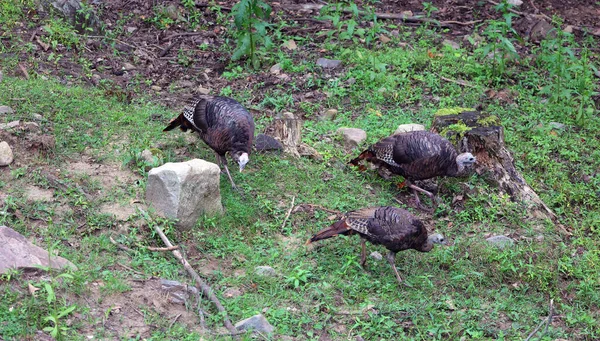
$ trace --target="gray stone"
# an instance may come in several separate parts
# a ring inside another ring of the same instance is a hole
[[[40,121],[43,120],[43,116],[40,114],[36,113],[32,113],[31,115],[33,119]]]
[[[127,62],[126,61],[123,65],[123,70],[128,71],[135,70],[136,68],[137,67],[132,64]]]
[[[23,126],[27,131],[36,133],[41,131],[40,125],[38,123],[34,122],[25,122],[24,121]]]
[[[3,78],[3,73],[0,69],[0,84],[2,82]]]
[[[283,150],[283,146],[279,141],[272,137],[268,135],[263,134],[259,134],[255,137],[254,142],[254,147],[257,151],[261,152],[262,151],[279,150]]]
[[[0,273],[6,273],[10,268],[25,269],[35,269],[39,266],[48,267],[58,269],[69,267],[73,269],[77,269],[75,265],[62,257],[51,255],[45,250],[29,242],[25,237],[12,229],[5,226],[0,226]]]
[[[14,112],[14,111],[11,107],[2,105],[1,107],[0,105],[0,114],[13,114]]]
[[[242,291],[240,289],[231,287],[233,288],[231,288],[226,289],[223,293],[223,296],[226,298],[234,298],[242,295]]]
[[[425,129],[425,127],[423,125],[419,124],[402,124],[401,126],[400,124],[394,133],[394,134],[405,133],[403,132],[420,131],[424,131]]]
[[[178,82],[178,87],[181,88],[189,88],[194,86],[194,83],[192,81],[186,80],[182,80]]]
[[[329,109],[324,112],[323,112],[319,118],[321,119],[319,120],[334,120],[338,113],[338,110],[336,109]]]
[[[204,95],[208,95],[210,93],[210,89],[202,87],[203,86],[199,86],[197,90],[200,94]]]
[[[0,166],[6,166],[10,165],[13,161],[14,160],[14,156],[11,148],[7,142],[6,141],[2,141],[1,143],[0,141]]]
[[[281,64],[279,63],[275,64],[270,68],[270,73],[275,74],[279,74],[281,72],[282,68]]]
[[[172,219],[178,219],[178,225],[185,228],[190,228],[194,226],[198,218],[203,214],[212,215],[221,214],[223,210],[220,191],[220,169],[218,165],[199,159],[194,159],[186,162],[176,163],[167,163],[157,168],[153,168],[149,171],[146,189],[146,199],[150,206],[154,207],[159,214]]]
[[[322,67],[326,69],[334,69],[340,66],[342,62],[341,60],[333,60],[325,58],[319,58],[316,63],[317,65]]]
[[[541,19],[532,27],[530,33],[529,31],[529,36],[531,40],[535,42],[539,42],[548,36],[552,37],[552,38],[556,37],[556,30],[554,26],[546,21]]]
[[[245,330],[254,330],[266,334],[270,334],[274,332],[274,328],[266,319],[261,313],[257,315],[253,316],[244,320],[240,321],[235,324],[235,328],[240,331]]]
[[[43,0],[42,2],[43,6],[48,7],[47,4],[49,3],[74,26],[80,32],[82,33],[91,28],[93,32],[98,32],[100,25],[100,21],[96,13],[92,10],[90,6],[83,7],[81,2],[78,0]]]
[[[514,244],[514,240],[510,238],[503,235],[495,235],[497,236],[493,236],[486,239],[489,243],[496,246],[501,249],[512,246]]]
[[[258,276],[272,277],[276,276],[276,272],[275,271],[272,267],[268,266],[257,266],[255,269],[255,274],[260,275]]]
[[[155,157],[150,150],[145,149],[145,150],[142,151],[140,155],[141,159],[143,159],[146,164],[151,165],[155,165],[155,163],[157,163],[158,158]]]
[[[135,32],[138,28],[137,27],[129,26],[127,27],[126,28],[127,32],[131,34],[131,33]]]
[[[562,130],[566,128],[566,125],[558,122],[550,122],[549,125],[551,128],[559,130]]]
[[[382,254],[376,251],[373,251],[370,255],[370,257],[378,261],[381,261],[383,258]]]
[[[460,47],[460,45],[456,42],[448,39],[444,39],[443,41],[443,45],[448,46],[455,50],[459,49]]]
[[[367,135],[365,131],[361,129],[357,128],[352,128],[342,127],[337,130],[338,134],[342,135],[344,142],[344,144],[347,149],[351,149],[356,147],[366,139]]]
[[[163,89],[159,86],[154,85],[150,87],[152,88],[151,89],[155,91],[160,91]]]
[[[507,3],[514,6],[521,6],[523,3],[523,1],[521,0],[507,0]]]
[[[188,300],[195,297],[198,292],[197,288],[191,285],[183,284],[177,281],[173,280],[160,279],[161,291],[167,295],[169,300],[171,303],[185,305]]]

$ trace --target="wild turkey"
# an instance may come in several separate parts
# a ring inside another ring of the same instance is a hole
[[[313,235],[306,244],[333,237],[340,234],[349,235],[357,233],[361,236],[361,266],[365,266],[366,258],[366,250],[365,239],[374,244],[381,244],[389,250],[386,258],[395,272],[397,280],[401,284],[402,280],[395,265],[395,257],[397,252],[409,249],[413,249],[423,252],[428,252],[433,248],[433,244],[444,244],[446,239],[440,234],[429,235],[423,223],[408,211],[400,208],[385,206],[365,208],[346,213],[342,219]]]
[[[459,176],[466,167],[476,163],[476,158],[470,153],[458,154],[453,145],[446,139],[437,134],[426,131],[414,131],[393,135],[381,140],[370,147],[348,163],[358,166],[361,160],[365,160],[378,166],[386,168],[393,173],[401,175],[407,180],[406,185],[413,190],[417,206],[422,207],[417,192],[421,192],[429,196],[435,204],[435,198],[433,194],[411,183],[410,180],[423,180],[440,176]]]
[[[217,160],[220,166],[223,165],[233,188],[237,189],[228,169],[225,155],[228,151],[234,161],[238,163],[241,172],[249,160],[254,136],[255,127],[252,115],[239,103],[231,98],[216,96],[204,96],[196,97],[189,105],[185,107],[182,114],[170,121],[167,127],[162,131],[169,131],[177,127],[184,131],[190,130],[198,132],[205,143],[215,151]]]

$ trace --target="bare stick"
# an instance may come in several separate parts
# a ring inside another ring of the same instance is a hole
[[[219,300],[214,293],[211,287],[202,279],[178,250],[172,250],[173,255],[180,261],[190,276],[193,278],[197,285],[204,295],[210,299],[216,307],[219,313],[223,314],[223,320],[225,327],[229,330],[232,335],[235,335],[237,332],[235,328],[232,324],[227,314],[225,309],[222,305]],[[173,247],[170,241],[159,226],[154,226],[154,229],[160,237],[167,247]],[[234,336],[235,339],[239,339],[238,338]]]
[[[179,248],[179,246],[175,245],[177,246],[167,247],[152,247],[148,246],[147,249],[151,251],[156,251],[160,252],[178,250]]]
[[[180,314],[182,313],[178,314],[170,324],[169,327],[169,329],[172,327],[177,320],[182,314]]]
[[[545,330],[543,332],[539,339],[541,340],[541,339],[547,331],[549,324],[550,324],[553,317],[553,299],[550,300],[549,312],[549,316],[544,320],[540,323],[538,325],[528,336],[525,340],[525,341],[529,341],[538,331],[544,323],[545,322],[546,322]]]
[[[115,241],[112,237],[113,236],[109,236],[109,238],[110,242],[116,246],[118,248],[124,251],[129,252],[134,252],[134,250],[130,248]]]
[[[170,50],[176,45],[180,43],[180,41],[179,40],[175,40],[170,44],[163,50],[159,53],[158,57],[161,58],[167,55]]]
[[[116,262],[117,265],[124,268],[125,269],[142,276],[145,276],[145,274],[141,272],[137,271],[130,267],[125,265],[118,262]]]
[[[283,231],[283,227],[284,228],[287,221],[294,207],[295,197],[294,195],[291,202],[291,205],[284,219],[281,227],[281,231]]]
[[[445,81],[457,84],[468,87],[475,88],[477,87],[465,81],[459,80],[450,79],[442,76],[440,76],[441,79]]]

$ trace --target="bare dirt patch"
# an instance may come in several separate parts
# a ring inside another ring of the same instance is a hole
[[[185,305],[170,302],[168,294],[161,290],[161,284],[159,279],[151,279],[143,281],[127,281],[132,290],[107,296],[101,292],[103,283],[95,282],[90,288],[90,297],[81,303],[90,307],[89,315],[94,322],[81,331],[85,335],[94,335],[96,331],[103,330],[117,338],[148,338],[154,330],[159,329],[158,325],[150,323],[151,317],[148,312],[156,314],[165,321],[176,321],[185,325],[191,331],[201,332],[197,317],[194,312],[186,309]]]

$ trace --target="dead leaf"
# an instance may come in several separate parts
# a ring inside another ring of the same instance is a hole
[[[45,43],[38,37],[36,37],[36,42],[42,47],[44,51],[47,51],[49,49],[50,45]]]
[[[32,296],[36,297],[36,292],[41,289],[38,289],[40,288],[35,287],[30,283],[28,283],[28,288],[29,292]]]
[[[294,50],[297,49],[297,45],[294,40],[291,40],[291,39],[287,41],[282,45],[286,48],[290,50]]]
[[[391,40],[391,38],[390,38],[385,35],[381,34],[379,37],[380,42],[385,43],[383,44],[390,42]]]

